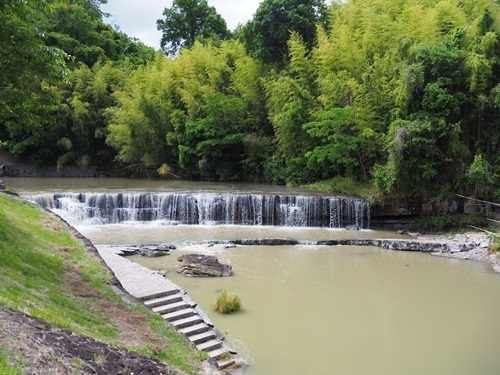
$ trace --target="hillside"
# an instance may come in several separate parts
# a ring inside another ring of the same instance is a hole
[[[150,373],[179,374],[197,374],[199,370],[203,356],[188,346],[185,339],[168,326],[163,319],[140,305],[125,300],[113,285],[113,277],[100,258],[71,233],[66,224],[32,204],[10,195],[0,194],[0,310],[0,374],[94,373],[141,373],[145,369],[150,369]]]

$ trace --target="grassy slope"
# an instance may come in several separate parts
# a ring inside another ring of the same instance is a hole
[[[154,356],[165,362],[183,369],[191,373],[196,373],[203,355],[190,348],[183,337],[176,333],[162,318],[143,307],[124,302],[107,283],[111,280],[111,275],[105,266],[101,263],[76,239],[72,236],[65,225],[33,204],[11,196],[0,194],[0,286],[0,304],[13,308],[74,332],[90,336],[101,341],[128,348],[149,356]],[[138,314],[151,329],[149,336],[129,338],[126,331],[131,329],[113,316]],[[9,374],[9,365],[5,360],[11,348],[0,347],[0,370]]]

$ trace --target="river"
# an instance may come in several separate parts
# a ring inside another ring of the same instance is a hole
[[[328,228],[215,225],[168,225],[161,221],[144,223],[133,222],[99,225],[83,222],[72,224],[96,244],[136,244],[169,241],[177,246],[171,256],[152,259],[136,256],[131,259],[150,268],[166,271],[167,277],[185,289],[207,313],[215,324],[251,363],[248,373],[254,375],[283,374],[336,374],[385,375],[416,374],[492,375],[500,373],[500,358],[498,351],[500,327],[497,323],[500,312],[500,276],[490,271],[484,264],[430,256],[426,254],[389,251],[371,247],[282,246],[240,246],[225,249],[222,245],[208,246],[207,240],[247,238],[289,238],[301,240],[318,240],[359,237],[367,238],[398,237],[395,233],[366,230],[356,231]],[[82,179],[69,180],[51,179],[5,179],[8,186],[24,194],[47,192],[173,191],[180,192],[258,192],[264,194],[318,194],[314,192],[261,185],[169,183],[154,181]],[[232,264],[234,273],[233,277],[212,279],[187,278],[173,272],[178,255],[194,252],[217,255],[222,262]],[[243,311],[229,316],[214,313],[213,307],[217,293],[224,288],[238,293],[242,297]]]

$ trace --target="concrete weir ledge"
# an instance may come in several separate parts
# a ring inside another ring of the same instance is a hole
[[[268,246],[291,245],[307,245],[330,246],[373,246],[391,250],[426,252],[439,252],[454,253],[470,251],[480,245],[480,243],[474,242],[463,242],[436,240],[420,240],[398,239],[340,239],[312,241],[301,241],[282,238],[266,238],[264,239],[247,239],[223,241],[210,241],[210,243],[217,244],[242,245],[261,245]]]

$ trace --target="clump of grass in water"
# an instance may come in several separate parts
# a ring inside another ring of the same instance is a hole
[[[228,292],[225,288],[216,298],[215,310],[224,314],[229,314],[241,310],[242,306],[240,297],[236,294],[232,292]]]

